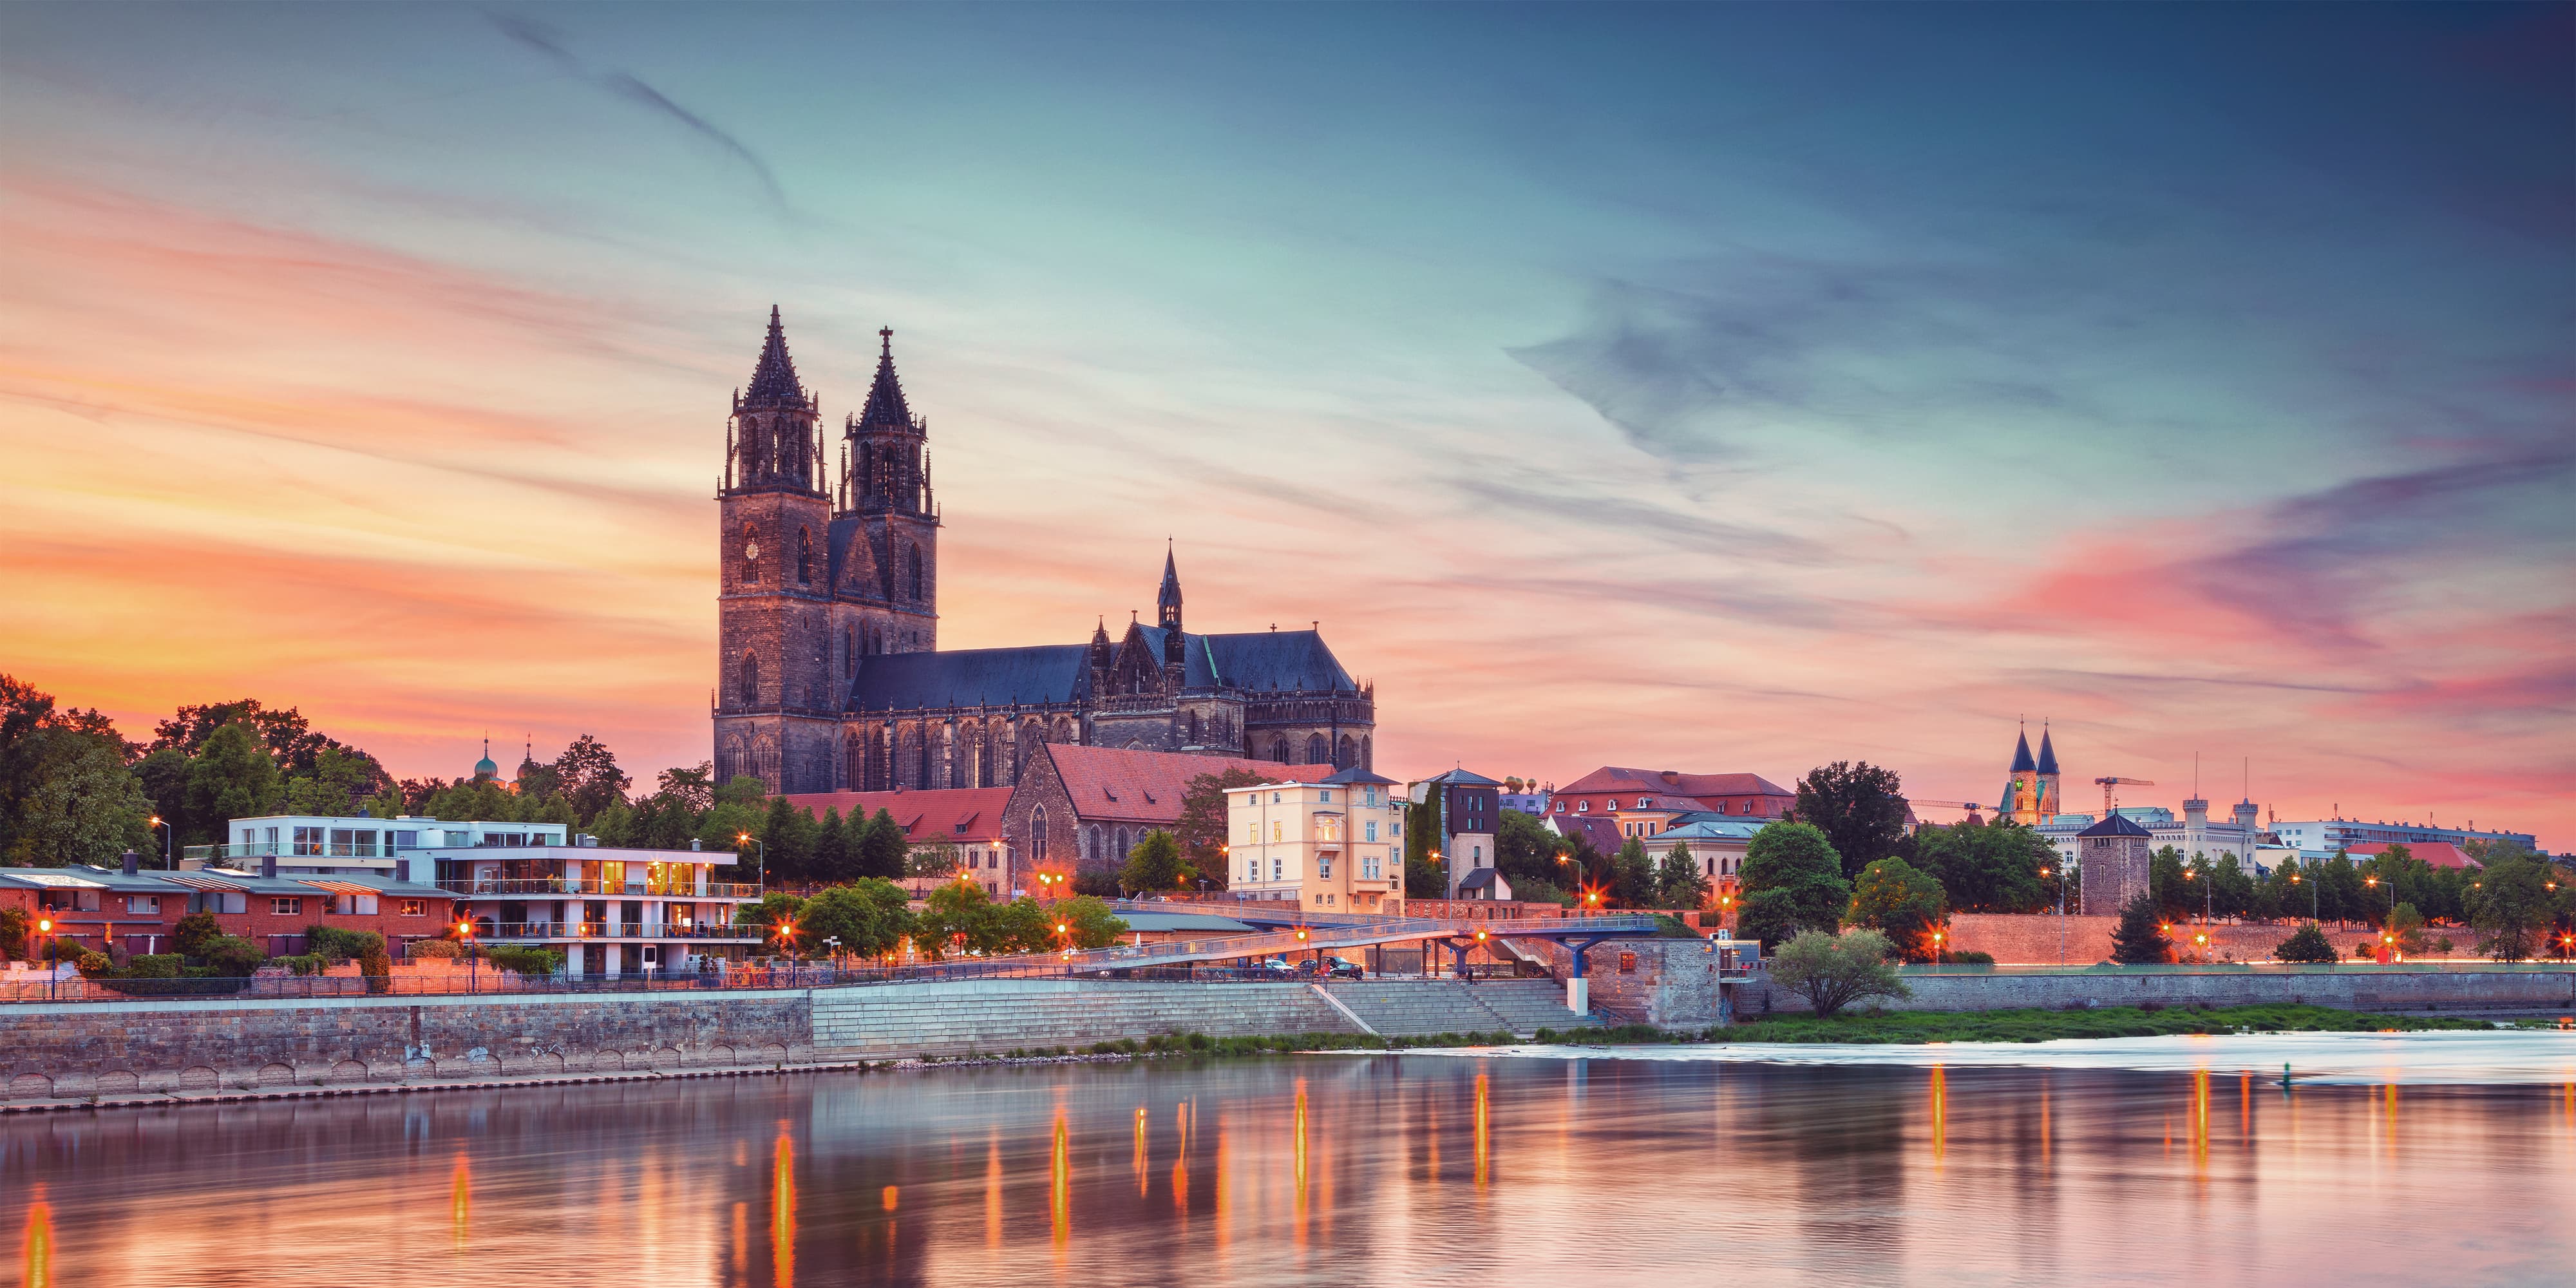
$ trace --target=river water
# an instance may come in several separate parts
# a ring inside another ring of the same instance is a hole
[[[1799,1063],[1746,1060],[1747,1048],[1314,1056],[683,1080],[0,1117],[0,1237],[15,1237],[9,1269],[28,1285],[337,1285],[1376,1284],[1594,1285],[1744,1283],[2430,1285],[2576,1281],[2576,1034],[2290,1036],[1779,1051]]]

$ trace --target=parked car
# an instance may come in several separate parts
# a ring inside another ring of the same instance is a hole
[[[1349,959],[1336,956],[1329,956],[1324,959],[1324,973],[1330,977],[1358,980],[1364,977],[1365,969],[1361,963]]]
[[[1261,960],[1255,969],[1265,975],[1280,978],[1293,978],[1299,973],[1297,968],[1283,958],[1274,956]]]

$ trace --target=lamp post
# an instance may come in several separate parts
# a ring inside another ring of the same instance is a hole
[[[35,954],[37,960],[47,963],[48,997],[50,1001],[55,995],[55,983],[59,972],[58,963],[52,962],[43,947],[44,941],[50,937],[52,922],[49,917],[39,916],[36,925],[38,944]]]
[[[758,874],[761,882],[765,888],[765,841],[746,832],[737,834],[737,853],[740,843],[750,843],[756,846]]]
[[[173,825],[156,814],[149,819],[150,826],[163,831],[165,842],[165,871],[175,871],[175,829]]]

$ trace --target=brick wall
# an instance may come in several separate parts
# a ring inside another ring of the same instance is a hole
[[[2147,1001],[2169,1006],[2196,1003],[2211,1005],[2302,1004],[2368,1011],[2513,1010],[2560,1014],[2576,1008],[2576,971],[2371,970],[2322,968],[2270,972],[2152,973],[2148,974],[1908,975],[1912,997],[1879,1005],[1891,1010],[1958,1011],[2136,1005]],[[1807,1003],[1782,989],[1758,987],[1744,1011],[1749,1016],[1764,1010],[1806,1011]]]
[[[1989,952],[1998,964],[2060,965],[2060,918],[2052,914],[1956,914],[1950,922],[1950,946],[1954,949]],[[2193,934],[2211,934],[2211,958],[2217,961],[2268,961],[2274,946],[2294,932],[2296,924],[2217,924],[2206,928],[2194,923],[2176,925],[2167,935],[2175,942],[2178,956],[2190,957]],[[2064,931],[2063,964],[2086,965],[2109,960],[2118,917],[2070,915],[2062,919]],[[2356,922],[2348,930],[2324,926],[2328,942],[2347,957],[2356,945],[2376,941],[2376,933]],[[2475,932],[2456,927],[2431,929],[2427,938],[2446,935],[2454,941],[2459,956],[2468,956]]]
[[[19,1097],[84,1095],[98,1092],[276,1085],[611,1069],[763,1065],[812,1059],[810,1006],[804,992],[706,993],[670,997],[584,996],[443,999],[429,1004],[379,998],[254,1001],[218,999],[141,1003],[15,1004],[0,1009],[0,1095]]]

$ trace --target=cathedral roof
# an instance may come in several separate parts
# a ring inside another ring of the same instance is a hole
[[[2043,738],[2037,762],[2036,772],[2043,775],[2058,775],[2060,771],[2053,747],[2053,743],[2048,730],[2044,728]]]
[[[774,304],[763,348],[743,400],[745,405],[807,405],[808,400],[799,381],[783,337],[783,329],[778,309]]]
[[[2010,769],[2011,773],[2036,772],[2036,766],[2025,732],[2018,735],[2016,752]]]
[[[1358,687],[1316,630],[1252,632],[1190,636],[1190,667],[1194,676],[1203,657],[1212,666],[1214,683],[1258,691],[1302,689],[1309,692],[1356,692]],[[1159,646],[1161,629],[1148,628]]]
[[[1074,702],[1087,675],[1087,647],[1078,644],[887,654],[863,657],[851,689],[851,709],[870,712]]]
[[[881,357],[868,395],[855,427],[861,432],[876,431],[911,432],[915,425],[891,358],[890,329],[881,329]]]

